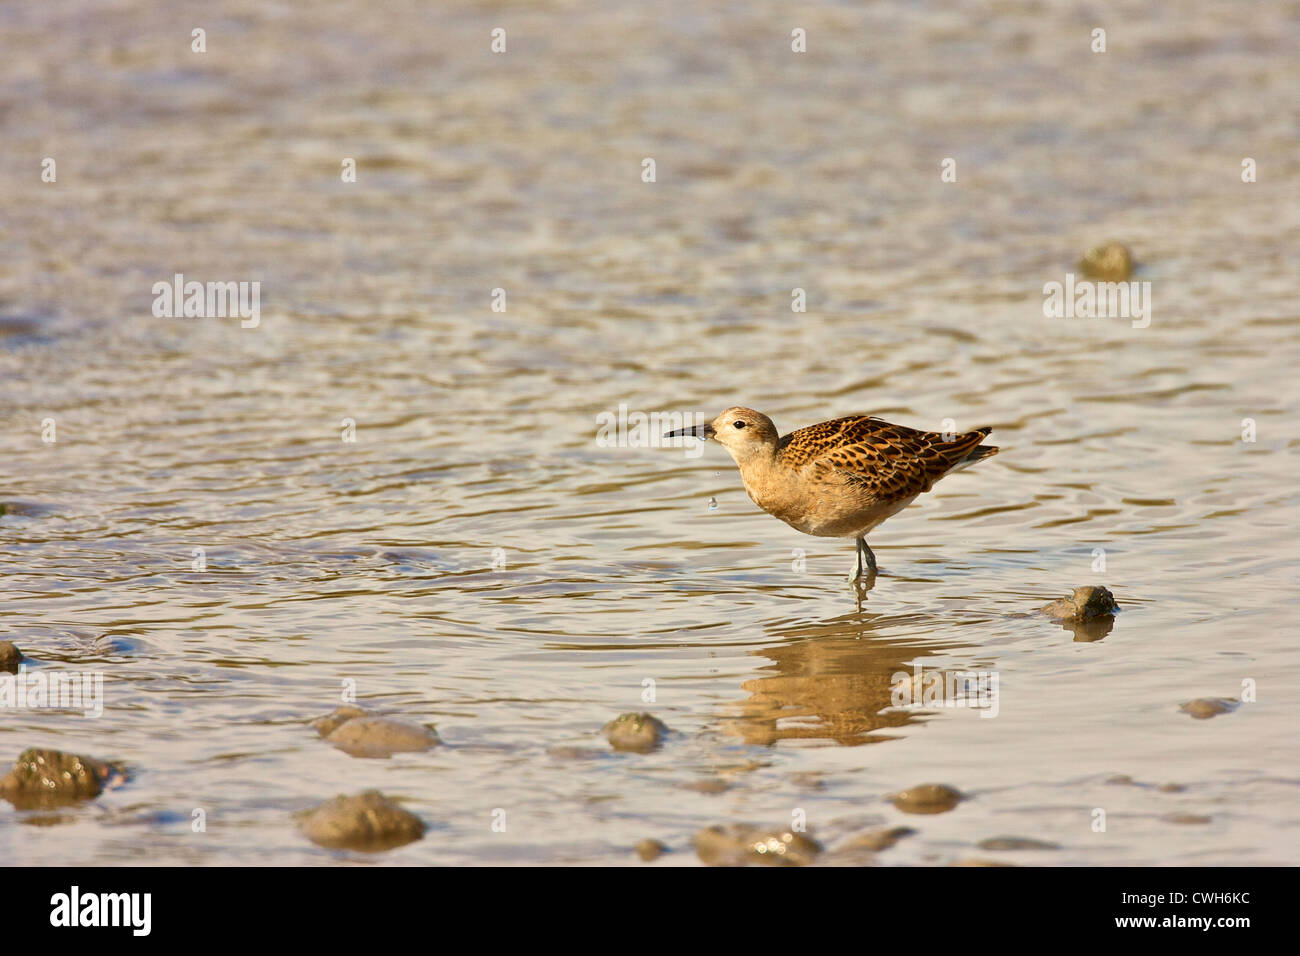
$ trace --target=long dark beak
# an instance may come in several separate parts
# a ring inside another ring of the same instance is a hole
[[[702,440],[713,438],[715,434],[715,430],[710,422],[703,425],[675,430],[664,434],[664,438],[689,437],[696,437]]]

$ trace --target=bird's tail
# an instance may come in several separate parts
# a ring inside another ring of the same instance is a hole
[[[972,449],[967,455],[962,458],[950,469],[949,473],[966,468],[998,453],[1000,449],[996,446],[980,444]],[[983,427],[975,430],[962,438],[966,438],[970,435],[978,435],[980,440],[986,437],[992,431],[992,427]]]

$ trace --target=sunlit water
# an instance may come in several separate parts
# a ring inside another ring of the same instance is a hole
[[[10,709],[0,725],[0,764],[40,745],[126,763],[127,784],[53,816],[0,806],[0,859],[13,863],[636,863],[630,846],[648,836],[672,847],[662,864],[695,863],[690,837],[715,822],[788,827],[798,810],[828,849],[873,824],[916,827],[880,863],[943,863],[972,857],[1063,864],[1293,863],[1300,843],[1296,732],[1297,316],[1297,22],[1294,4],[1110,4],[1105,21],[1049,3],[968,4],[944,13],[914,5],[474,4],[249,3],[67,3],[0,6],[0,502],[0,631],[40,666],[104,673],[105,714]],[[785,430],[856,410],[935,430],[993,425],[1001,455],[945,482],[871,537],[884,572],[860,609],[845,581],[852,543],[804,537],[753,507],[724,451],[598,446],[595,417],[622,404],[644,412],[762,408]],[[292,811],[370,786],[402,800],[432,826],[424,840],[374,858],[321,850],[295,830]],[[1152,288],[1152,320],[1044,318],[1042,285],[1065,279],[1086,247],[1114,237],[1131,245]],[[445,748],[367,761],[330,748],[307,724],[339,703],[346,681],[366,706],[436,725]],[[891,676],[916,665],[997,672],[999,711],[889,712]],[[261,321],[154,318],[152,286],[180,272],[192,280],[261,281]],[[1086,583],[1109,586],[1124,610],[1102,640],[1085,641],[1033,609]],[[612,754],[598,730],[620,711],[655,712],[674,734],[648,756]],[[924,781],[951,784],[971,798],[945,815],[906,816],[884,795]],[[1257,700],[1204,722],[1177,711],[1193,697],[1238,697],[1254,681]],[[1052,841],[1060,850],[994,853],[976,844],[997,835]],[[1095,26],[1108,28],[1108,52],[1088,50]],[[489,51],[494,26],[508,29],[507,53]],[[789,51],[794,27],[808,31],[808,53]],[[207,53],[190,52],[193,27],[207,29]],[[1242,158],[1257,160],[1258,183],[1241,182]],[[57,160],[57,183],[40,181],[42,158]],[[939,181],[945,157],[957,159],[957,182]]]

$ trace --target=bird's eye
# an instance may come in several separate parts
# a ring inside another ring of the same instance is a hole
[[[734,422],[734,427],[738,429],[744,429],[746,422],[737,420],[739,421]]]

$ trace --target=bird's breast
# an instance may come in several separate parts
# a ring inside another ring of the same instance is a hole
[[[815,535],[826,534],[827,524],[835,523],[834,502],[818,482],[789,480],[791,476],[769,473],[761,476],[743,476],[747,493],[758,507],[802,532]]]

